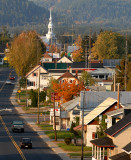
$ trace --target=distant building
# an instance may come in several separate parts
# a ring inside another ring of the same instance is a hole
[[[51,8],[50,10],[50,15],[48,27],[48,34],[47,32],[46,36],[41,36],[42,41],[47,44],[49,45],[52,44],[56,44],[56,39],[55,35],[53,31],[53,25],[52,21]]]

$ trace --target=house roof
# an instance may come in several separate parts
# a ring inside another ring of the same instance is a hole
[[[101,147],[115,147],[115,145],[113,143],[112,139],[108,137],[102,137],[104,138],[94,139],[96,140],[91,140],[90,142],[95,145]]]
[[[109,92],[105,91],[100,91],[102,92],[96,91],[97,92],[91,91],[85,91],[85,94],[84,93],[85,96],[84,108],[90,111],[91,110],[95,108],[100,104],[106,99],[109,97],[113,98],[117,100],[118,93],[117,92],[107,91]],[[131,105],[131,92],[123,91],[121,91],[120,94],[120,104],[124,106],[128,106]],[[83,94],[84,92],[82,90],[80,94],[81,94],[80,98],[81,96],[81,105],[80,105],[82,109],[83,103]]]
[[[88,124],[98,116],[104,112],[106,110],[112,105],[115,103],[116,103],[117,100],[109,97],[110,98],[108,98],[95,108],[84,117],[84,123],[87,124]]]
[[[111,136],[113,136],[120,132],[122,130],[126,127],[131,124],[131,113],[130,113],[127,115],[119,121],[106,130],[105,133]]]
[[[131,154],[131,142],[129,143],[124,147],[122,148],[127,154]]]
[[[69,111],[73,109],[78,105],[79,105],[79,101],[80,97],[78,97],[74,99],[62,104],[62,107],[66,109],[65,110]]]
[[[73,78],[77,79],[77,78],[73,76],[70,72],[66,71],[68,72],[66,72],[61,76],[58,78],[58,80],[62,78]]]
[[[68,65],[72,67],[70,68],[85,68],[85,62],[74,62]],[[91,63],[93,62],[89,63],[89,68],[103,68],[103,63]],[[88,62],[87,65],[88,67]]]
[[[73,128],[75,131],[81,131],[82,129],[82,125],[79,125]],[[87,131],[87,125],[84,125],[84,131]]]
[[[45,70],[46,74],[48,72],[40,65],[38,65],[35,67],[30,71],[26,74],[26,78],[27,77],[35,71],[40,68],[43,68],[41,69]]]
[[[123,111],[126,109],[131,109],[131,105],[123,108],[122,108],[112,111],[106,113],[107,116],[112,116],[117,115],[125,112]]]
[[[52,60],[52,57],[47,53],[46,53],[42,56],[45,58],[51,58]]]
[[[65,56],[63,57],[60,59],[59,59],[58,63],[59,63],[64,59],[65,59],[70,62],[67,63],[73,63],[70,59]]]
[[[130,155],[125,153],[126,152],[121,152],[121,153],[114,155],[110,157],[108,157],[112,160],[130,160]]]

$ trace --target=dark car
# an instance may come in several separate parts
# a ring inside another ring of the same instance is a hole
[[[15,78],[16,77],[12,76],[11,75],[10,80],[15,80]]]
[[[31,138],[22,138],[20,141],[20,148],[32,148],[32,142]]]

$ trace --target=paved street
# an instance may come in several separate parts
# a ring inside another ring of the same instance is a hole
[[[2,110],[4,108],[11,108],[12,110],[12,112],[5,111],[1,111],[0,114],[0,160],[22,160],[20,159],[27,160],[45,160],[47,159],[52,160],[50,159],[57,160],[61,160],[61,158],[50,148],[48,146],[43,140],[44,139],[40,138],[36,131],[34,131],[26,122],[25,125],[25,133],[13,133],[11,130],[11,122],[14,120],[22,120],[23,115],[19,115],[17,111],[15,110],[13,105],[11,103],[9,98],[11,95],[15,85],[15,81],[12,80],[13,84],[9,85],[3,83],[8,79],[9,74],[11,71],[11,69],[7,68],[0,68],[0,110]],[[19,142],[22,137],[28,137],[32,138],[33,145],[33,149],[22,149],[22,151],[19,147]],[[11,74],[16,76],[14,72]],[[31,120],[34,121],[34,119]]]

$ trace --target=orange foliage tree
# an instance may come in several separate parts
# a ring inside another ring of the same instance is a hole
[[[75,50],[72,54],[73,59],[75,62],[79,62],[82,61],[81,54],[83,51],[81,44],[82,44],[82,39],[80,35],[78,35],[78,37],[76,41],[75,42],[75,46],[76,46],[80,49]]]
[[[76,85],[76,83],[74,80],[73,83],[69,83],[66,79],[63,83],[60,83],[52,82],[52,86],[55,93],[56,91],[58,94],[58,96],[62,97],[64,103],[65,102],[66,102],[73,99],[74,96],[79,96],[80,92],[80,91],[84,89],[84,87],[83,83],[80,83]]]

